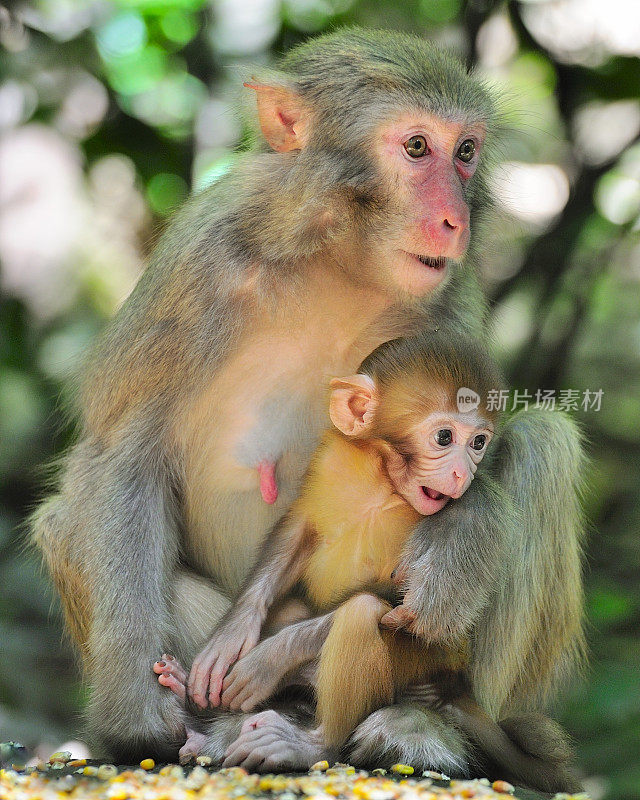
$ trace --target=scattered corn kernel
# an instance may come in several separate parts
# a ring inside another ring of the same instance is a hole
[[[325,771],[329,768],[329,764],[327,760],[323,760],[317,762],[312,765],[310,769],[313,771]]]
[[[158,771],[148,771],[153,759],[145,759],[148,768],[123,769],[120,773],[115,765],[83,766],[73,772],[61,775],[62,762],[58,762],[57,772],[53,772],[55,764],[42,771],[32,768],[20,771],[9,769],[0,770],[0,799],[5,800],[134,800],[195,800],[199,798],[213,800],[260,800],[268,795],[273,800],[421,800],[515,800],[512,786],[505,781],[469,780],[450,780],[439,773],[431,772],[423,779],[409,778],[413,771],[409,765],[395,764],[390,776],[382,769],[366,772],[344,764],[337,764],[330,768],[321,763],[308,774],[297,776],[283,774],[257,775],[240,768],[234,768],[212,771],[199,766],[183,768],[176,764],[165,765]],[[589,800],[587,795],[565,795],[557,795],[556,800]]]
[[[391,771],[396,774],[407,775],[414,775],[414,768],[408,765],[397,763],[399,764],[395,764],[391,767]]]
[[[103,764],[98,767],[97,772],[97,777],[102,780],[109,780],[115,778],[118,774],[118,770],[116,766],[112,764]]]
[[[71,760],[71,751],[59,751],[52,754],[49,758],[49,764],[60,763],[65,764]]]
[[[84,758],[80,758],[82,759],[73,759],[68,762],[67,766],[72,767],[76,767],[85,766],[87,762],[88,761]]]
[[[152,770],[155,766],[155,762],[154,760],[150,758],[145,758],[147,759],[143,759],[140,763],[140,767],[145,770]]]
[[[204,755],[206,756],[198,756],[195,760],[197,765],[204,767],[209,766],[212,762],[212,758],[208,756]]]

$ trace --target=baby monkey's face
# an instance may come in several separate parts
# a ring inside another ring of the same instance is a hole
[[[493,436],[493,425],[475,411],[465,413],[437,412],[430,414],[420,423],[410,430],[402,442],[392,447],[385,458],[388,475],[398,493],[421,515],[431,515],[441,510],[450,499],[460,498],[468,488]]]

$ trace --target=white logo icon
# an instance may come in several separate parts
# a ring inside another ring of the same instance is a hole
[[[478,409],[480,402],[480,397],[477,393],[470,389],[462,386],[457,393],[457,408],[460,413],[466,413]]]

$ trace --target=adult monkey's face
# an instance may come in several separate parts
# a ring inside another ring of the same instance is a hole
[[[436,288],[463,257],[469,244],[471,229],[471,217],[468,196],[479,162],[486,129],[482,119],[447,119],[425,112],[406,112],[382,123],[375,132],[373,150],[382,183],[387,189],[395,221],[394,230],[388,238],[388,246],[382,248],[380,265],[398,289],[420,297]]]

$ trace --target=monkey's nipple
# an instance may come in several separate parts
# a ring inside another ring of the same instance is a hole
[[[263,500],[268,504],[272,504],[276,502],[278,495],[278,488],[275,475],[276,461],[264,461],[257,464],[257,469],[260,479],[260,489]]]

